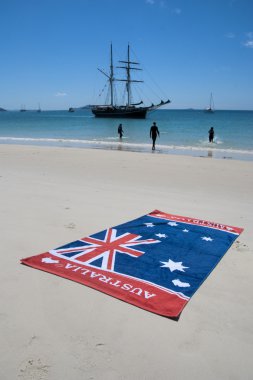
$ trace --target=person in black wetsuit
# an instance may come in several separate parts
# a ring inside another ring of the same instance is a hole
[[[122,124],[119,124],[118,128],[118,132],[120,139],[122,139],[123,133],[123,131]]]
[[[209,142],[212,142],[213,144],[214,135],[214,131],[213,127],[211,127],[208,133],[209,133]]]
[[[150,129],[150,138],[152,138],[153,145],[152,146],[152,150],[155,150],[155,144],[157,136],[160,136],[158,128],[156,125],[156,122],[153,122],[153,124]]]

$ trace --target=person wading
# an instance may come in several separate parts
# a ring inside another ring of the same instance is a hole
[[[209,133],[209,142],[212,142],[213,144],[214,135],[214,131],[213,127],[211,127],[208,133]]]
[[[152,150],[155,150],[155,144],[157,136],[160,136],[158,128],[156,125],[156,122],[153,122],[153,124],[150,129],[150,138],[152,138],[153,145],[152,146]]]
[[[124,132],[123,129],[122,124],[119,124],[118,129],[118,133],[121,140]]]

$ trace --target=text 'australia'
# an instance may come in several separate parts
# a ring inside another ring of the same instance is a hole
[[[156,296],[157,295],[153,293],[149,293],[149,292],[139,287],[134,286],[129,283],[124,283],[123,281],[114,279],[113,277],[107,276],[101,273],[75,265],[67,263],[65,267],[65,269],[67,269],[77,273],[82,276],[88,277],[88,278],[96,281],[100,281],[105,284],[109,285],[109,286],[118,288],[144,298],[149,299]]]

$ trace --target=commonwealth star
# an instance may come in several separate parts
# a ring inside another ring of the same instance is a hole
[[[162,267],[169,268],[172,273],[174,271],[177,270],[184,272],[184,268],[185,269],[190,267],[186,267],[182,265],[182,262],[175,262],[170,259],[169,258],[168,262],[160,262],[165,265],[160,266]]]

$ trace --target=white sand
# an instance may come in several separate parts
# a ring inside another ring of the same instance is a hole
[[[0,145],[0,152],[1,267],[0,356],[0,380],[28,379],[42,380],[125,379],[171,379],[175,380],[222,379],[252,379],[253,325],[252,278],[253,262],[253,162],[245,162],[152,154],[95,150],[12,146]],[[245,228],[243,233],[194,296],[184,310],[178,322],[155,315],[89,288],[56,276],[21,265],[18,260],[47,250],[143,215],[155,209],[159,209],[165,212],[204,219]]]

